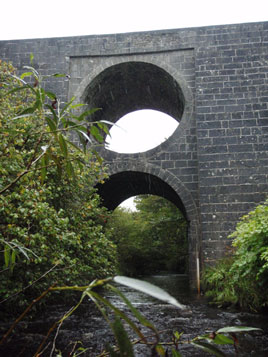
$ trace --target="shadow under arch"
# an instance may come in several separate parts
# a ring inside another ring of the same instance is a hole
[[[103,201],[103,205],[110,210],[113,210],[125,200],[130,197],[145,194],[150,194],[160,196],[170,201],[180,209],[186,220],[187,216],[185,208],[180,198],[176,193],[173,188],[156,176],[148,173],[133,171],[126,171],[111,175],[107,181],[103,184],[98,186],[98,191]]]
[[[126,199],[132,196],[142,194],[154,194],[166,198],[177,206],[182,212],[188,223],[188,236],[189,258],[189,280],[191,288],[196,289],[197,285],[197,279],[196,260],[200,252],[200,227],[198,211],[191,194],[181,182],[179,179],[170,173],[160,169],[156,172],[154,167],[148,165],[136,165],[133,163],[131,168],[127,170],[117,165],[113,165],[109,166],[110,176],[104,183],[97,186],[98,192],[103,200],[104,205],[111,210],[115,209],[118,205]]]
[[[90,119],[95,121],[104,120],[108,120],[114,123],[123,116],[134,111],[144,109],[151,109],[163,112],[171,116],[179,122],[183,115],[185,104],[185,98],[180,85],[166,70],[154,64],[140,61],[129,61],[116,64],[106,68],[93,78],[87,85],[83,92],[82,98],[82,102],[86,103],[90,108],[98,108],[102,109],[94,113]]]

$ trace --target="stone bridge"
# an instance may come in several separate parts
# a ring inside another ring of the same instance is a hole
[[[183,213],[188,221],[189,261],[191,286],[195,285],[197,278],[197,257],[204,266],[222,257],[230,245],[227,235],[233,230],[238,219],[264,200],[267,195],[268,181],[268,22],[122,34],[8,41],[0,42],[0,59],[11,61],[19,69],[29,64],[30,53],[34,53],[34,66],[44,74],[69,73],[70,79],[52,80],[47,85],[65,101],[75,94],[78,101],[87,103],[91,107],[103,108],[95,114],[95,120],[103,119],[115,122],[127,113],[140,109],[154,109],[170,115],[180,123],[172,136],[158,147],[142,153],[132,154],[120,154],[102,148],[101,153],[109,167],[110,179],[99,190],[106,206],[112,210],[128,197],[144,193],[160,195],[174,203]]]

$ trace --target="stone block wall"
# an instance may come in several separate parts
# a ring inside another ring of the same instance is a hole
[[[207,260],[222,256],[225,247],[228,243],[226,239],[227,233],[233,230],[238,219],[267,197],[268,167],[268,65],[268,23],[248,24],[221,27],[206,28],[201,38],[206,38],[206,42],[199,47],[196,52],[196,113],[199,168],[199,184],[203,242],[203,252]]]
[[[0,41],[0,59],[13,62],[19,70],[29,63],[30,54],[34,53],[34,66],[44,74],[66,73],[71,75],[71,79],[54,80],[47,83],[47,87],[52,89],[63,101],[74,94],[81,100],[85,99],[86,94],[90,94],[90,85],[104,73],[115,73],[109,70],[128,62],[138,62],[147,63],[168,73],[180,86],[185,99],[183,116],[175,118],[180,122],[177,130],[165,143],[154,149],[144,153],[129,155],[118,154],[104,150],[103,154],[110,168],[112,174],[125,171],[134,171],[145,172],[158,177],[170,186],[182,200],[190,223],[191,263],[193,277],[195,270],[194,261],[197,254],[201,253],[203,261],[209,263],[223,256],[230,243],[226,236],[233,230],[238,219],[266,199],[268,190],[268,22],[241,24],[123,34],[12,41]],[[109,105],[105,114],[115,120],[133,104],[125,107],[118,101],[118,106]],[[149,96],[146,101],[137,103],[137,107],[145,107],[147,103],[156,103]],[[106,92],[119,89],[107,84]],[[157,86],[157,70],[153,82]],[[166,101],[168,110],[174,105]],[[195,253],[197,245],[200,252]],[[98,81],[103,84],[108,81]]]

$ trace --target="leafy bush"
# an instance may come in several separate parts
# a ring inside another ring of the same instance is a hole
[[[86,284],[89,279],[106,276],[114,272],[115,250],[105,226],[107,211],[100,206],[100,200],[93,187],[105,177],[99,158],[90,150],[86,150],[84,138],[87,124],[83,121],[83,115],[76,116],[71,112],[77,108],[70,102],[61,109],[62,105],[56,106],[56,97],[53,93],[44,91],[41,85],[41,76],[32,68],[19,78],[11,64],[0,62],[1,93],[0,102],[0,247],[2,252],[0,256],[1,274],[0,301],[5,302],[5,307],[16,310],[28,303],[30,299],[57,281],[58,284]],[[74,131],[74,124],[82,138],[82,149],[69,141],[70,130]],[[23,78],[34,74],[35,82],[31,85],[27,84]],[[96,128],[97,140],[99,133]]]
[[[236,230],[228,237],[233,239],[234,254],[232,257],[225,259],[218,263],[215,267],[207,268],[203,275],[203,281],[207,296],[211,297],[216,304],[234,304],[246,309],[257,310],[268,306],[268,200],[263,204],[258,206],[251,212],[243,217],[237,225]]]

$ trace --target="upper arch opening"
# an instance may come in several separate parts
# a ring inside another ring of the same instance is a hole
[[[168,72],[156,65],[144,62],[126,62],[114,65],[108,68],[103,71],[93,79],[86,89],[82,100],[91,108],[101,108],[91,118],[91,120],[107,120],[115,123],[118,119],[131,112],[143,109],[153,109],[168,114],[179,122],[183,114],[185,103],[185,98],[180,86]]]

